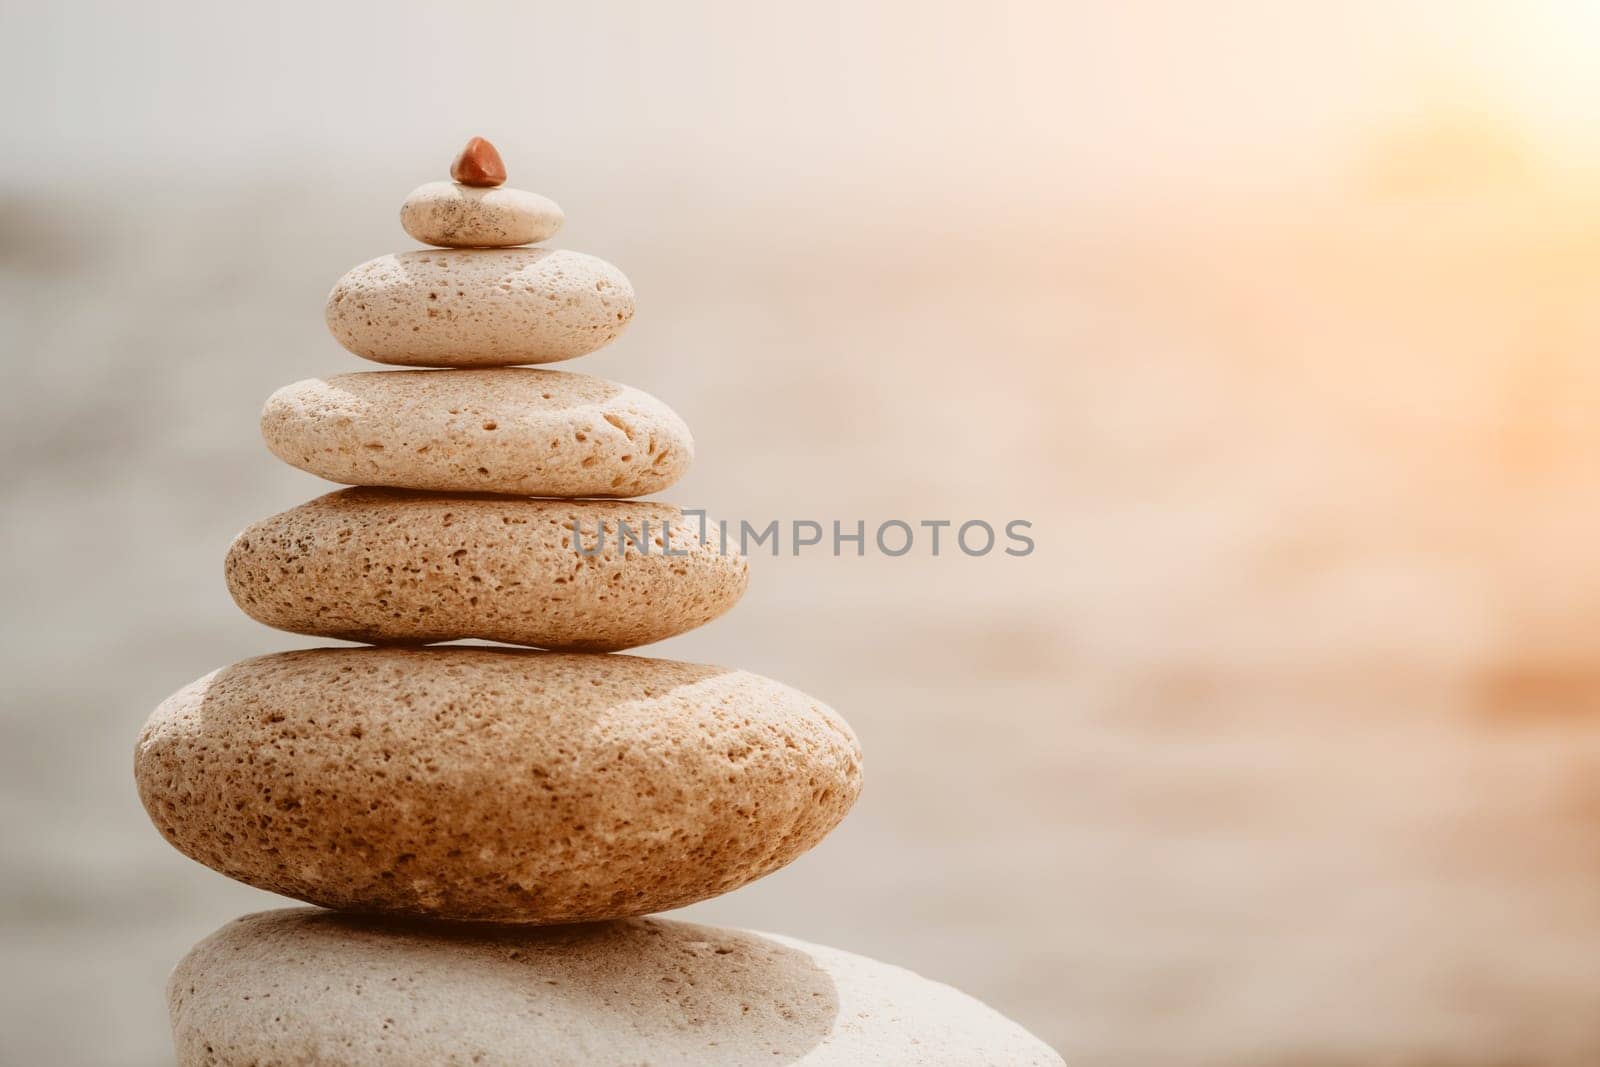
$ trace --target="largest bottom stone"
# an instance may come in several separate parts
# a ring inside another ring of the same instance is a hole
[[[897,967],[792,939],[654,919],[542,929],[404,924],[302,909],[257,914],[235,921],[199,944],[175,969],[167,989],[178,1065],[258,1064],[381,1065],[540,1065],[544,1067],[729,1067],[756,1064],[856,1067],[879,1065],[1059,1067],[1061,1059],[1024,1029],[968,996]]]
[[[137,745],[135,772],[142,801],[157,827],[180,852],[240,881],[316,904],[467,920],[556,923],[646,914],[715,896],[779,868],[819,841],[844,815],[860,790],[860,750],[848,726],[831,710],[788,687],[744,671],[637,657],[455,647],[424,649],[324,649],[263,656],[212,673],[167,699],[152,715]]]

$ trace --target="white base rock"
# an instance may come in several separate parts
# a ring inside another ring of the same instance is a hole
[[[173,972],[167,991],[179,1066],[206,1064],[440,1065],[745,1065],[1060,1065],[1060,1058],[1021,1027],[959,991],[891,965],[784,937],[651,918],[540,929],[399,922],[312,909],[290,909],[249,915],[229,924],[197,945]]]

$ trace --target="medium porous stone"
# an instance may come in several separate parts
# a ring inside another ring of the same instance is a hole
[[[758,675],[716,667],[632,657],[455,647],[432,649],[323,649],[264,656],[214,672],[168,698],[149,718],[136,749],[135,774],[141,798],[154,823],[176,848],[207,866],[255,886],[326,906],[468,920],[553,923],[623,917],[674,908],[729,891],[784,865],[822,839],[846,813],[861,788],[860,750],[848,726],[835,713],[803,694]]]
[[[694,445],[687,425],[664,403],[638,390],[585,375],[524,367],[481,370],[376,371],[301,381],[280,389],[267,400],[260,423],[271,452],[292,465],[336,482],[442,491],[475,491],[553,497],[632,497],[658,491],[671,485],[690,467]]]
[[[405,232],[420,242],[448,248],[507,247],[544,241],[554,235],[564,223],[564,215],[557,203],[537,194],[507,187],[487,188],[470,186],[454,182],[443,181],[424,184],[412,192],[403,203],[400,216]]]
[[[422,643],[474,638],[566,650],[613,651],[657,641],[702,625],[729,609],[745,591],[748,562],[731,547],[725,555],[715,537],[700,541],[701,520],[665,503],[626,501],[564,501],[358,488],[333,492],[251,525],[235,539],[225,559],[226,584],[241,609],[260,622],[289,631],[357,641]]]
[[[542,929],[449,927],[290,909],[244,916],[199,943],[174,970],[166,990],[179,1067],[216,1064],[441,1065],[740,1067],[756,1063],[816,1067],[993,1065],[997,1067],[1061,1067],[1061,1058],[1020,1026],[959,991],[892,965],[786,937],[655,919]]]
[[[336,283],[327,301],[326,320],[335,338],[351,352],[377,362],[414,366],[473,367],[549,363],[581,356],[604,346],[619,334],[634,314],[634,293],[625,275],[600,258],[566,250],[522,249],[424,250],[385,255],[355,267]]]

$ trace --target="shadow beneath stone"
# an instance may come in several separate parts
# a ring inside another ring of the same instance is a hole
[[[179,1062],[441,1062],[575,1064],[791,1064],[801,1060],[830,1034],[840,1007],[834,981],[803,952],[751,933],[650,918],[553,927],[429,923],[306,909],[289,909],[245,916],[202,941],[175,969],[168,990]]]

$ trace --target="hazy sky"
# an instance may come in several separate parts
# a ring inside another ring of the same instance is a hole
[[[1600,5],[1579,0],[1534,4],[1452,2],[1009,3],[454,3],[7,3],[0,75],[6,95],[4,176],[34,176],[66,159],[111,157],[127,168],[163,172],[206,165],[300,169],[319,147],[362,158],[425,151],[479,130],[518,146],[671,167],[719,165],[799,174],[891,159],[954,170],[1012,164],[1036,181],[1202,174],[1264,157],[1288,171],[1345,154],[1372,128],[1438,106],[1483,110],[1518,126],[1554,156],[1583,156],[1600,124]]]

